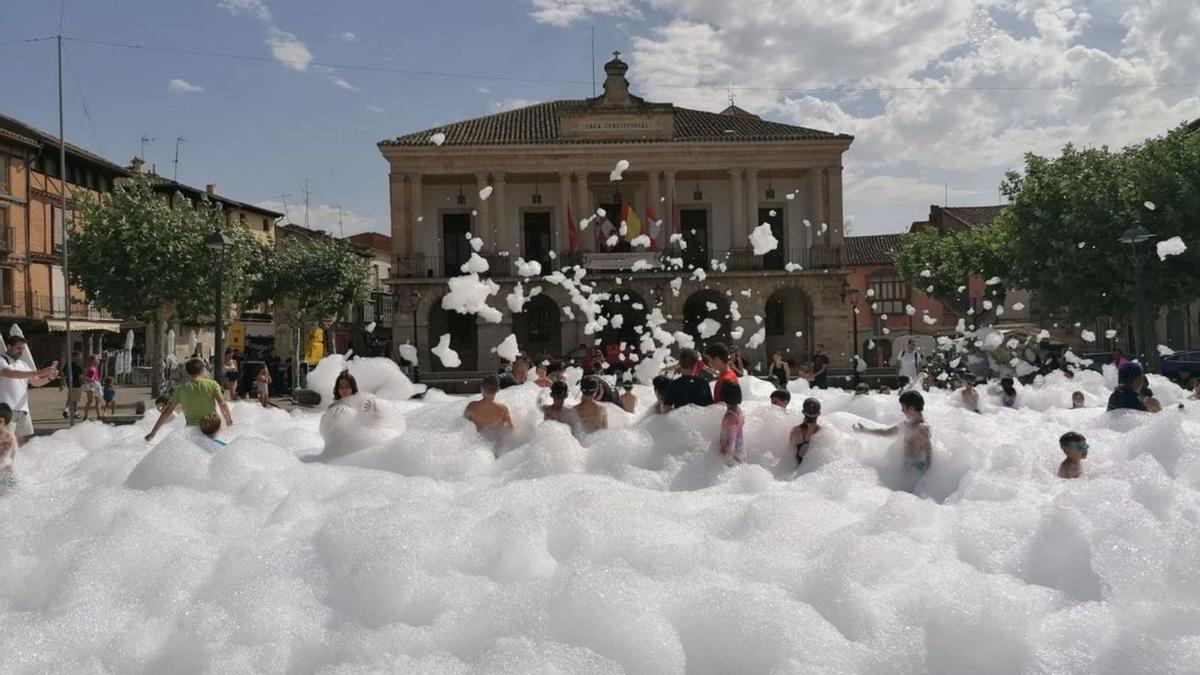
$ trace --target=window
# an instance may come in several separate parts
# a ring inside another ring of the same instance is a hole
[[[264,217],[262,220],[262,232],[269,232],[270,228],[269,219]]]
[[[10,268],[5,268],[0,271],[0,305],[11,308],[14,304],[14,290],[13,286],[14,280],[14,271]]]
[[[12,243],[10,235],[8,209],[4,207],[0,207],[0,250],[11,251],[12,247]]]
[[[52,226],[53,246],[55,251],[60,251],[64,240],[64,222],[62,209],[57,205],[52,208]],[[73,223],[73,211],[69,209],[66,212],[66,223]]]
[[[10,158],[6,155],[0,154],[0,193],[6,194],[10,194],[11,188],[9,172],[10,168]]]
[[[876,305],[875,314],[885,314],[894,315],[903,314],[911,296],[910,285],[906,282],[893,270],[874,272],[869,278],[869,288],[874,294],[866,299],[871,303]]]

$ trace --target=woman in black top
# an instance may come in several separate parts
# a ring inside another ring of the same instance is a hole
[[[780,389],[787,390],[787,384],[790,378],[790,369],[788,365],[782,358],[781,354],[777,352],[772,354],[772,362],[770,372],[770,376],[778,385]]]

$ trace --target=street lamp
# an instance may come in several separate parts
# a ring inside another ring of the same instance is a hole
[[[217,227],[205,240],[205,246],[214,251],[218,258],[218,268],[216,288],[214,327],[214,373],[216,381],[220,383],[224,381],[224,365],[225,367],[223,336],[223,321],[224,317],[223,286],[225,267],[225,249],[231,245],[232,241],[223,233],[221,229]]]
[[[1142,352],[1144,338],[1144,297],[1143,278],[1145,253],[1143,245],[1157,236],[1140,225],[1135,225],[1126,230],[1119,239],[1120,243],[1127,245],[1129,257],[1133,265],[1135,278],[1134,300],[1135,304],[1134,319],[1134,351],[1140,360],[1145,358]]]
[[[860,291],[846,282],[843,282],[842,291],[842,298],[847,301],[851,309],[851,316],[854,348],[852,353],[856,356],[859,355],[858,324],[859,307],[858,304],[860,295]]]

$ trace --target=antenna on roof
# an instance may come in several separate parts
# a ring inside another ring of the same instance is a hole
[[[730,107],[735,107],[735,94],[732,86],[728,91],[728,98]]]
[[[270,198],[279,198],[282,204],[284,215],[285,220],[290,223],[290,218],[288,215],[287,198],[293,195],[289,193],[283,193],[285,194],[277,195]]]
[[[304,224],[305,228],[309,228],[310,195],[314,192],[309,189],[309,182],[307,178],[305,180],[305,188],[303,192],[305,196],[305,211]]]
[[[594,97],[597,95],[596,90],[596,75],[595,52],[595,33],[594,26],[590,27],[591,39],[591,67],[592,89],[592,96]]]
[[[339,216],[339,235],[341,238],[345,238],[344,230],[343,225],[343,209],[341,205],[337,205]]]
[[[144,134],[140,139],[140,152],[139,156],[144,162],[145,158],[145,144],[153,142],[157,140]]]
[[[173,181],[177,181],[177,175],[179,159],[179,147],[182,142],[190,142],[189,140],[181,136],[176,138],[175,149],[175,154],[173,162],[174,166],[173,173]]]
[[[943,207],[948,207],[948,181],[946,181],[944,185],[944,198]]]

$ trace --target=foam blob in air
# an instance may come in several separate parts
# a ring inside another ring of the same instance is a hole
[[[754,228],[749,237],[755,255],[764,255],[778,248],[779,242],[772,232],[771,227],[769,223],[764,223]]]
[[[1163,241],[1156,243],[1156,251],[1159,258],[1164,261],[1169,257],[1179,255],[1183,253],[1187,250],[1187,246],[1179,236],[1175,236]]]

